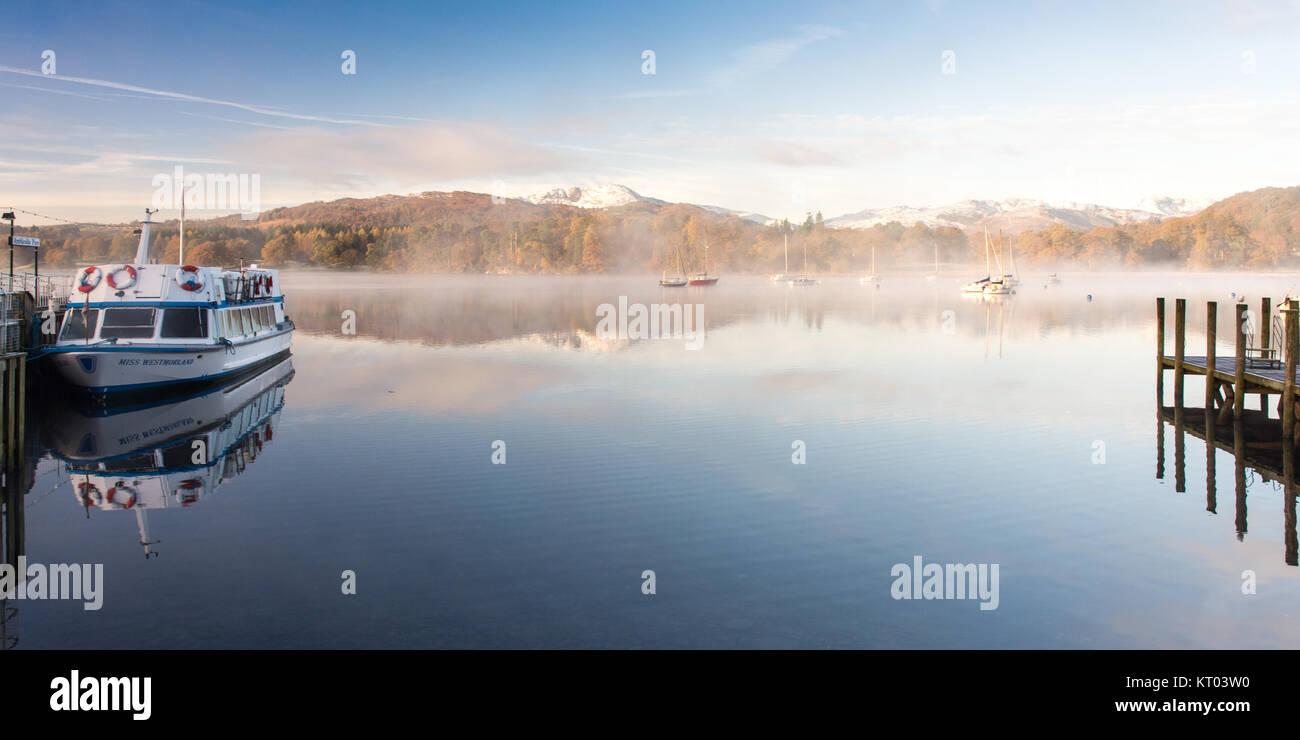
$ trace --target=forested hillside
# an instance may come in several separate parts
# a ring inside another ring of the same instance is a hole
[[[803,223],[760,224],[686,204],[637,203],[598,210],[506,200],[498,203],[485,194],[458,192],[341,200],[271,210],[248,222],[236,216],[186,223],[186,262],[236,267],[241,260],[275,266],[307,265],[340,268],[367,267],[378,271],[503,272],[542,273],[694,271],[701,268],[706,241],[713,270],[765,273],[784,269],[783,242],[788,236],[791,271],[801,270],[806,249],[809,272],[850,273],[867,269],[874,245],[879,269],[929,266],[937,253],[942,262],[983,262],[985,236],[956,229],[890,223],[863,229],[830,229],[819,214],[808,214]],[[1020,262],[1086,267],[1151,266],[1203,269],[1265,269],[1295,266],[1300,217],[1300,187],[1264,189],[1232,196],[1190,217],[1079,231],[1059,226],[1007,236]],[[42,264],[57,267],[130,260],[138,240],[129,226],[67,225],[25,230],[42,239]],[[173,263],[178,258],[178,224],[173,221],[155,227],[151,255]]]

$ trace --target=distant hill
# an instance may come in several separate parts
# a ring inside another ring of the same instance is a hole
[[[809,269],[822,274],[864,272],[874,248],[881,272],[932,264],[937,250],[941,263],[983,263],[983,228],[1007,234],[1021,264],[1099,267],[1110,265],[1189,267],[1197,269],[1296,269],[1300,263],[1300,188],[1268,188],[1235,195],[1188,216],[1072,204],[1054,206],[1038,201],[968,201],[941,209],[898,208],[855,214],[860,223],[841,228],[811,215],[799,225],[709,206],[664,202],[621,188],[566,190],[539,203],[466,192],[432,192],[319,202],[269,210],[246,222],[237,215],[186,223],[186,261],[234,267],[241,262],[401,271],[563,273],[693,271],[701,268],[705,242],[710,246],[711,269],[723,272],[773,273],[784,269],[784,241],[788,237],[792,254],[808,253]],[[129,226],[63,225],[32,229],[42,239],[41,264],[58,267],[129,260],[136,248]],[[157,224],[151,255],[173,263],[179,258],[177,222]],[[1152,205],[1173,213],[1198,206],[1164,199]]]
[[[1153,210],[1115,208],[1092,204],[1067,203],[1055,204],[1037,200],[1013,199],[1000,201],[970,200],[939,207],[920,207],[900,206],[867,210],[827,219],[826,224],[834,228],[865,228],[895,221],[905,226],[921,223],[931,227],[953,227],[968,231],[1003,231],[1011,235],[1044,229],[1059,224],[1073,229],[1086,230],[1100,226],[1115,226],[1161,219],[1176,215],[1186,215],[1207,205],[1173,198],[1153,198],[1143,202]]]

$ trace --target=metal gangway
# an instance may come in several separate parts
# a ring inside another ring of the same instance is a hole
[[[0,354],[25,351],[32,342],[28,337],[31,332],[30,327],[49,319],[57,323],[61,318],[70,296],[72,277],[66,274],[44,274],[0,272]],[[53,341],[53,336],[39,335],[37,341],[42,343]]]

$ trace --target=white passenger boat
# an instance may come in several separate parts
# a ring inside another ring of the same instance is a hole
[[[286,314],[277,270],[256,268],[229,270],[213,267],[147,264],[151,211],[147,213],[134,263],[87,266],[74,275],[70,301],[56,344],[49,349],[55,366],[67,381],[96,395],[152,389],[187,383],[222,382],[288,357],[294,324]]]

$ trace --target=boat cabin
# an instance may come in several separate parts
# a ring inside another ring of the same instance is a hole
[[[277,271],[260,269],[226,270],[219,268],[170,265],[136,265],[120,264],[88,267],[78,271],[58,343],[64,345],[106,342],[116,344],[214,344],[255,339],[287,329]]]

